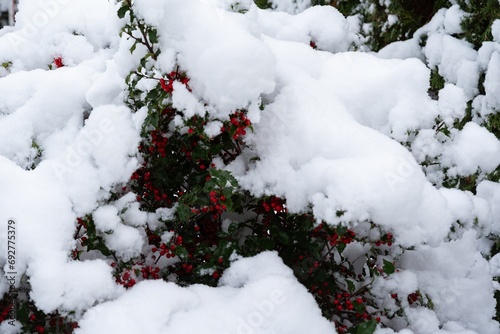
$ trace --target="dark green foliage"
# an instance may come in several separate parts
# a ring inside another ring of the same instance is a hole
[[[254,2],[259,8],[263,9],[267,9],[271,8],[271,4],[266,0],[254,0]]]
[[[451,6],[447,0],[425,0],[421,1],[403,0],[395,0],[391,1],[389,6],[384,5],[383,2],[376,0],[355,1],[351,0],[340,0],[332,3],[338,8],[340,12],[346,16],[355,15],[360,15],[363,22],[370,23],[372,28],[370,32],[362,32],[368,39],[367,43],[374,52],[393,42],[404,40],[411,38],[416,30],[429,21],[436,12],[441,8]],[[392,25],[387,25],[389,15],[395,15],[399,20]]]
[[[458,3],[462,9],[469,14],[464,19],[462,22],[462,27],[464,31],[463,37],[469,42],[473,44],[477,51],[483,42],[492,40],[491,29],[491,25],[496,19],[500,19],[500,3],[496,0],[459,0]]]

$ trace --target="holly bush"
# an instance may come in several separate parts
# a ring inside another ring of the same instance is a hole
[[[404,250],[399,246],[395,246],[392,234],[369,222],[333,227],[315,220],[311,211],[300,213],[288,213],[286,199],[273,196],[258,197],[240,188],[237,181],[225,167],[241,154],[246,146],[245,135],[253,129],[245,109],[234,110],[225,117],[216,118],[209,112],[190,116],[172,106],[172,95],[175,89],[186,89],[190,91],[188,74],[177,64],[169,73],[162,73],[155,63],[161,52],[156,29],[136,16],[129,2],[124,1],[118,13],[119,17],[129,17],[129,22],[121,33],[133,41],[132,54],[139,48],[146,51],[138,66],[127,78],[128,91],[126,103],[133,112],[146,112],[142,133],[142,141],[138,148],[141,167],[133,173],[128,184],[115,194],[116,200],[132,190],[143,211],[153,213],[166,212],[160,223],[146,226],[144,230],[149,246],[138,258],[121,259],[106,248],[101,235],[95,233],[91,216],[83,217],[77,226],[84,226],[77,236],[84,239],[77,253],[91,249],[101,251],[104,256],[113,257],[112,265],[115,269],[116,282],[129,289],[143,279],[160,279],[184,286],[197,283],[216,286],[221,275],[235,256],[251,256],[273,249],[294,272],[297,278],[315,297],[325,316],[334,322],[339,332],[372,333],[377,325],[395,317],[405,318],[403,309],[389,310],[369,289],[377,278],[386,278],[397,271],[395,263]],[[426,298],[417,291],[408,296],[393,296],[394,300],[418,305],[427,303]],[[207,107],[207,101],[200,101]]]
[[[245,109],[233,110],[226,118],[214,118],[208,111],[202,115],[188,115],[172,106],[172,93],[181,86],[190,91],[188,74],[178,64],[168,73],[162,73],[155,64],[160,54],[156,29],[137,17],[128,1],[123,1],[118,16],[130,18],[122,32],[123,37],[132,39],[131,53],[136,53],[138,49],[146,50],[137,68],[126,77],[127,95],[125,102],[134,113],[146,111],[138,153],[141,165],[131,176],[129,182],[118,188],[110,199],[110,203],[133,193],[143,212],[162,213],[160,221],[142,227],[147,239],[147,246],[139,256],[128,258],[119,256],[106,245],[106,232],[98,229],[91,214],[78,218],[75,224],[75,238],[77,245],[71,255],[75,261],[98,257],[106,259],[113,268],[116,282],[128,289],[142,280],[163,280],[183,286],[198,284],[217,286],[220,276],[236,256],[248,257],[273,249],[294,272],[297,278],[315,298],[325,317],[334,322],[339,333],[373,333],[377,325],[398,317],[405,318],[403,309],[389,309],[370,289],[376,279],[384,279],[396,272],[397,257],[404,251],[400,246],[395,246],[392,234],[369,222],[334,227],[315,220],[311,211],[300,213],[288,213],[286,199],[273,196],[258,197],[240,188],[237,181],[225,167],[243,152],[246,146],[245,137],[253,128]],[[72,313],[64,316],[57,313],[45,314],[37,309],[27,294],[18,308],[17,319],[23,323],[23,333],[71,333],[77,326]],[[416,305],[425,304],[425,298],[416,291],[410,296],[391,296],[397,303],[410,301]],[[63,59],[58,59],[55,66],[63,66]],[[29,282],[23,285],[29,292]]]

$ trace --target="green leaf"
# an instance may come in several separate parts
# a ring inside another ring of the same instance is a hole
[[[187,205],[183,204],[180,204],[177,208],[176,213],[180,222],[188,222],[192,214],[191,213],[190,209]]]
[[[310,248],[310,255],[316,260],[321,260],[321,250],[320,250],[316,248],[312,248],[311,250]]]
[[[28,323],[29,319],[29,314],[30,312],[27,303],[22,302],[20,307],[16,310],[16,318],[19,322],[24,323]]]
[[[129,50],[131,54],[135,51],[137,44],[137,42],[135,42],[130,48]]]
[[[395,267],[393,263],[384,259],[383,264],[383,271],[387,274],[393,274],[395,271]]]
[[[104,243],[97,243],[99,244],[95,245],[95,249],[100,251],[104,256],[110,256],[112,254],[111,252]]]
[[[126,12],[130,10],[130,8],[126,3],[118,10],[117,14],[120,19],[125,17]]]
[[[356,300],[353,304],[354,306],[354,310],[358,313],[363,313],[365,310],[365,305],[362,303],[358,303]]]
[[[148,32],[149,39],[151,43],[158,43],[158,39],[157,32],[155,29],[150,29]]]
[[[338,243],[336,246],[337,249],[339,253],[341,253],[345,250],[346,246],[346,244],[342,243]]]
[[[234,222],[233,222],[229,225],[228,229],[228,233],[233,233],[237,231],[239,227],[238,223]]]
[[[345,235],[347,231],[347,227],[343,226],[338,226],[336,230],[336,231],[339,236],[343,236]]]
[[[189,253],[185,247],[181,246],[177,246],[174,252],[181,260],[187,260],[189,255]]]
[[[275,245],[274,241],[269,239],[268,239],[265,238],[260,240],[260,250],[258,250],[258,252],[266,250],[270,250],[274,249]]]
[[[277,237],[279,241],[286,245],[287,245],[291,244],[291,240],[289,235],[284,231],[277,231]]]
[[[348,290],[351,294],[355,291],[355,287],[354,283],[350,280],[346,280],[347,286],[348,286]]]
[[[375,331],[377,326],[377,322],[374,320],[370,320],[370,321],[362,323],[356,326],[351,329],[350,333],[357,334],[373,334]]]

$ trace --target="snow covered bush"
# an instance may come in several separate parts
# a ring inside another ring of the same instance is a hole
[[[448,3],[428,9],[426,19],[392,30],[379,27],[394,19],[387,15],[375,22],[376,10],[413,12],[406,2],[335,2],[349,17],[345,18],[332,6],[314,7],[307,1],[275,1],[262,5],[296,14],[261,10],[250,1],[198,0],[188,1],[123,0],[113,4],[95,0],[39,2],[21,2],[16,26],[0,30],[0,90],[7,98],[0,103],[1,168],[0,217],[2,224],[0,246],[7,251],[12,221],[18,228],[15,257],[0,252],[3,274],[0,282],[2,333],[250,333],[460,333],[499,334],[494,295],[500,271],[498,235],[500,231],[500,144],[498,131],[500,52],[500,21],[472,2]],[[377,54],[348,51],[382,48]],[[491,33],[479,34],[476,26],[487,27]],[[385,40],[373,42],[378,30]],[[369,7],[373,16],[360,14]]]

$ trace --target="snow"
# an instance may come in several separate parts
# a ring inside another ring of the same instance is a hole
[[[446,84],[444,88],[439,91],[438,107],[440,111],[440,115],[447,126],[452,126],[455,119],[461,119],[464,117],[467,104],[467,98],[464,93],[463,89],[460,88],[455,85],[451,84]]]
[[[429,70],[419,61],[415,59],[397,60],[384,60],[362,53],[342,53],[330,60],[322,71],[322,80],[333,94],[342,102],[358,122],[402,142],[406,141],[407,131],[416,129],[416,127],[429,125],[433,122],[437,112],[433,102],[429,99],[427,94]],[[381,100],[379,96],[388,96]],[[364,82],[360,86],[359,82]]]
[[[469,43],[444,34],[434,34],[430,36],[424,49],[424,53],[427,58],[431,68],[438,66],[439,74],[452,83],[456,84],[464,90],[469,98],[475,95],[475,91],[477,86],[477,81],[479,77],[475,61],[478,53],[473,49]]]
[[[445,166],[451,167],[452,173],[459,175],[467,175],[474,174],[478,168],[483,172],[488,173],[494,170],[500,163],[500,141],[491,133],[484,128],[473,122],[469,122],[464,127],[457,135],[454,140],[443,154],[443,162]],[[479,146],[475,143],[481,143]]]
[[[491,205],[493,227],[496,231],[500,231],[500,188],[499,184],[489,181],[482,181],[477,188],[477,193],[478,197],[486,199]]]
[[[497,106],[500,102],[500,76],[497,74],[500,73],[500,52],[497,51],[492,54],[491,59],[488,65],[488,72],[486,75],[484,84],[486,96],[486,102],[491,106]]]
[[[479,254],[474,252],[476,240],[474,231],[469,231],[460,240],[443,243],[440,247],[434,248],[427,246],[421,246],[419,250],[406,252],[401,259],[402,268],[409,267],[417,274],[420,284],[420,291],[430,297],[433,303],[436,314],[440,320],[454,321],[459,322],[469,329],[484,333],[498,333],[498,324],[489,322],[494,312],[493,286],[488,274],[489,267],[487,261]],[[475,308],[470,305],[482,305],[482,308]]]
[[[492,25],[492,30],[493,40],[497,42],[500,42],[500,19],[498,19],[494,21]]]
[[[0,11],[7,11],[9,7],[9,0],[0,0]]]
[[[174,85],[173,106],[185,111],[185,116],[210,114],[214,120],[203,129],[210,138],[220,133],[221,121],[237,108],[247,108],[255,130],[244,138],[249,149],[228,167],[243,188],[255,194],[285,196],[291,213],[312,210],[316,219],[333,225],[370,221],[393,232],[398,245],[414,247],[398,260],[402,270],[387,281],[375,283],[384,303],[391,292],[407,295],[418,289],[431,298],[435,308],[406,308],[410,328],[394,326],[400,334],[425,333],[499,334],[498,323],[492,320],[495,309],[492,276],[499,272],[498,255],[487,262],[483,242],[488,232],[500,233],[500,189],[498,183],[482,180],[475,194],[454,189],[439,189],[445,176],[418,164],[436,160],[451,177],[480,173],[480,180],[500,165],[500,141],[475,119],[448,137],[434,128],[436,118],[449,127],[464,116],[468,101],[474,98],[474,113],[483,117],[500,106],[500,25],[497,19],[491,28],[495,39],[476,52],[470,44],[451,35],[460,33],[460,19],[466,14],[456,5],[441,11],[410,40],[389,45],[377,54],[348,52],[358,40],[353,18],[346,20],[334,7],[308,7],[308,1],[273,1],[277,12],[259,10],[250,2],[205,0],[179,1],[136,0],[134,5],[138,15],[157,28],[162,52],[158,70],[167,74],[177,62],[188,77],[191,91],[177,81]],[[76,333],[263,333],[331,333],[336,331],[322,315],[314,300],[275,253],[263,253],[249,259],[236,258],[222,277],[218,288],[196,285],[184,288],[161,281],[143,281],[127,291],[115,282],[110,264],[103,259],[70,260],[76,218],[92,214],[98,231],[105,233],[105,244],[120,256],[130,258],[139,255],[145,246],[144,224],[154,227],[173,217],[175,208],[143,213],[132,192],[110,204],[111,191],[123,185],[138,166],[137,149],[145,108],[134,114],[124,105],[124,79],[146,50],[139,48],[134,56],[129,53],[131,42],[118,36],[124,21],[116,18],[117,5],[97,0],[55,0],[47,3],[27,0],[20,3],[16,26],[0,31],[0,63],[12,62],[0,72],[0,170],[0,225],[13,218],[19,226],[17,272],[28,276],[33,300],[42,311],[74,311],[80,326]],[[430,69],[436,69],[447,82],[434,101],[428,95]],[[477,86],[481,71],[485,71],[484,96],[478,96]],[[0,247],[6,249],[6,228],[0,229]],[[450,228],[460,222],[465,228],[451,236]],[[57,69],[53,59],[61,56],[65,66]],[[6,273],[6,255],[0,252],[0,264]],[[418,45],[422,35],[429,35],[424,49]],[[6,279],[1,275],[0,291],[7,290]],[[157,83],[142,81],[145,90]],[[161,239],[167,242],[173,234],[166,232]],[[377,329],[378,334],[395,332],[388,329]],[[245,14],[234,12],[237,8],[248,10]],[[181,116],[174,122],[184,125]]]
[[[463,29],[461,27],[461,23],[463,19],[466,14],[461,10],[459,5],[456,4],[447,9],[444,18],[444,27],[447,33],[451,35],[454,34],[458,34],[463,33]]]
[[[118,210],[115,206],[105,205],[106,206],[101,206],[93,212],[93,217],[96,229],[105,233],[106,244],[110,250],[114,251],[121,257],[127,260],[135,256],[139,255],[145,242],[144,238],[136,228],[122,224],[122,220],[120,219]],[[128,209],[124,215],[130,223],[130,221],[135,223],[139,220],[140,223],[144,224],[147,218],[146,212],[140,212],[137,207],[135,210]]]
[[[212,104],[222,115],[227,114],[232,110],[246,107],[250,101],[255,100],[263,93],[270,93],[274,88],[274,72],[275,60],[270,52],[246,27],[245,22],[239,22],[236,18],[236,14],[196,2],[187,4],[176,1],[163,1],[160,7],[154,1],[141,1],[136,4],[138,14],[145,18],[150,23],[160,28],[159,40],[166,48],[173,47],[177,50],[177,58],[181,67],[188,69],[187,73],[190,78],[190,86],[195,94]]]
[[[252,333],[261,334],[275,332],[284,332],[294,334],[304,333],[314,328],[315,333],[336,333],[333,325],[323,317],[313,298],[302,285],[298,283],[292,272],[274,252],[266,252],[250,258],[236,260],[224,274],[218,289],[202,285],[194,285],[184,288],[161,281],[143,281],[138,284],[114,301],[98,305],[84,315],[75,334],[122,333],[148,333],[153,334],[177,332],[188,333]]]
[[[296,14],[301,12],[308,8],[311,4],[311,0],[270,0],[269,2],[276,11],[281,11],[286,12],[292,14]]]

